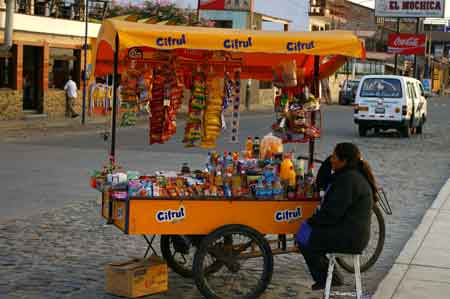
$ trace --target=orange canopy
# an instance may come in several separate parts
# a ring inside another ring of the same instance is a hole
[[[297,68],[305,78],[312,77],[313,71],[314,55],[321,56],[320,79],[329,76],[345,63],[347,57],[365,58],[365,51],[361,42],[353,33],[344,31],[316,32],[268,32],[196,27],[154,25],[113,20],[105,20],[99,33],[95,56],[95,73],[97,77],[113,73],[113,67],[115,44],[115,38],[118,38],[119,61],[123,61],[127,58],[142,59],[157,63],[167,63],[168,59],[173,59],[180,65],[209,65],[212,71],[223,74],[225,69],[240,67],[242,78],[252,78],[262,80],[272,80],[274,67],[283,62],[295,60]],[[121,64],[118,71],[121,72]]]

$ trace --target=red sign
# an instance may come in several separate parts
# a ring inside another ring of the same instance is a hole
[[[200,0],[199,3],[199,7],[200,9],[211,10],[224,10],[225,6],[225,0]]]
[[[199,3],[199,7],[200,9],[209,10],[230,10],[249,11],[252,3],[250,2],[253,0],[200,0]]]
[[[388,39],[388,53],[394,54],[409,55],[415,54],[418,55],[424,55],[425,51],[426,35],[420,34],[389,34]]]

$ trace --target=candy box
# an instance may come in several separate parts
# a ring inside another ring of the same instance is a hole
[[[160,258],[152,254],[148,259],[133,259],[123,262],[116,262],[108,264],[105,268],[105,291],[114,295],[132,298],[134,298],[163,292],[168,290],[168,271],[167,264]]]

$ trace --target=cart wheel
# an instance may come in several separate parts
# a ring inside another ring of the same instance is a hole
[[[373,211],[371,221],[371,226],[370,239],[366,249],[362,252],[361,257],[361,262],[360,271],[363,272],[367,271],[369,268],[373,266],[378,259],[383,249],[385,238],[385,222],[381,211],[379,207],[375,204],[373,207]],[[354,269],[353,262],[352,258],[344,258],[340,257],[336,259],[338,263],[342,268],[351,273],[354,273]]]
[[[220,228],[205,237],[201,243],[194,257],[193,271],[196,284],[200,292],[207,298],[257,298],[264,292],[271,280],[273,269],[273,257],[271,249],[266,239],[258,232],[251,228],[241,225],[228,225]],[[216,271],[210,271],[212,265],[221,263],[221,267]]]
[[[170,235],[161,235],[160,246],[162,255],[166,261],[168,266],[175,272],[180,275],[184,277],[189,278],[193,277],[192,271],[193,259],[195,252],[195,247],[190,244],[186,236]]]
[[[192,270],[194,255],[197,247],[203,238],[203,235],[161,235],[160,246],[162,254],[168,265],[174,272],[186,278],[192,278],[193,274]],[[208,270],[210,272],[218,271],[222,265],[218,262],[211,265]]]

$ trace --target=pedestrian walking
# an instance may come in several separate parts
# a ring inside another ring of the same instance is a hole
[[[71,76],[69,76],[69,78],[64,87],[65,92],[66,96],[66,116],[74,118],[79,116],[80,115],[76,113],[74,109],[75,101],[77,97],[77,86],[75,82],[73,81]]]

